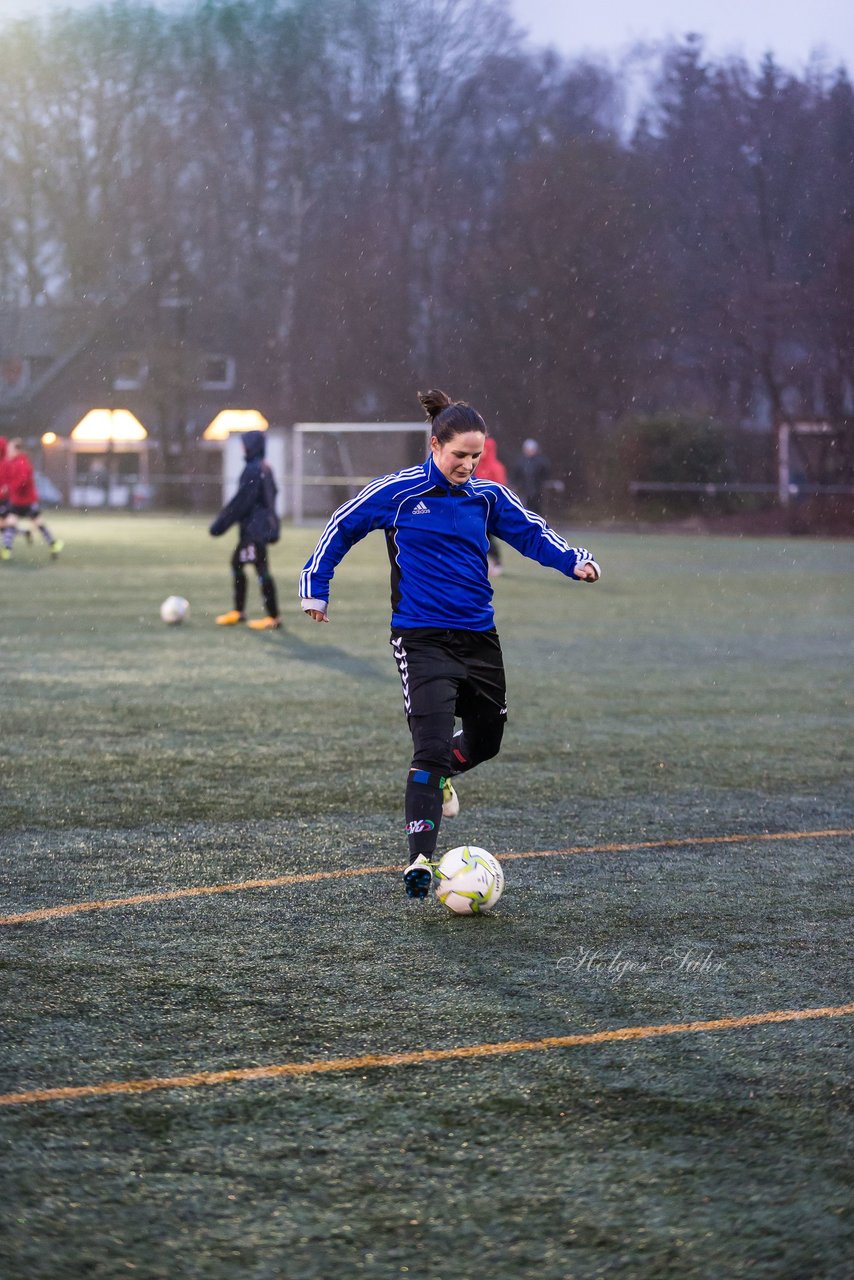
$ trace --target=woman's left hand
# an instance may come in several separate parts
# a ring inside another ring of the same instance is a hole
[[[573,570],[573,575],[577,580],[584,581],[594,582],[598,581],[601,575],[601,571],[597,563],[593,559],[576,566]]]

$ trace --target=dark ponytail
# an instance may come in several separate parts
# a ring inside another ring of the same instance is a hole
[[[457,435],[470,431],[476,431],[487,435],[487,430],[484,420],[478,412],[464,401],[452,401],[446,393],[437,389],[432,389],[425,392],[418,392],[418,398],[426,413],[434,434],[440,444],[446,444]]]

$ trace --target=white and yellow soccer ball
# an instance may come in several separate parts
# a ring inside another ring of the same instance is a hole
[[[475,846],[464,845],[453,849],[444,854],[434,871],[436,897],[454,914],[478,914],[491,911],[504,891],[504,874],[496,858],[486,850]]]
[[[190,608],[189,602],[183,597],[171,595],[160,605],[160,616],[163,622],[173,626],[188,620]]]

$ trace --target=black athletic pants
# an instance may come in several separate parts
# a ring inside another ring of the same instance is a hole
[[[267,557],[267,546],[263,543],[241,542],[236,548],[231,560],[234,594],[234,608],[242,614],[245,608],[247,589],[245,566],[249,564],[254,565],[267,615],[271,617],[278,617],[278,611],[276,587],[268,566]]]
[[[442,817],[442,788],[447,778],[466,771],[498,754],[506,721],[506,684],[500,644],[496,630],[485,631],[420,628],[391,633],[391,642],[402,685],[405,709],[413,743],[413,755],[406,785],[405,812],[410,858],[435,851]],[[454,731],[456,716],[461,720],[461,729]]]

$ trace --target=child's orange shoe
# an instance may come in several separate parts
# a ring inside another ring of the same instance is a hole
[[[245,615],[237,610],[232,610],[216,617],[216,625],[225,626],[235,625],[245,621]]]
[[[249,620],[248,625],[251,629],[260,630],[272,630],[281,628],[281,622],[280,618],[272,617],[269,616],[262,619]]]

